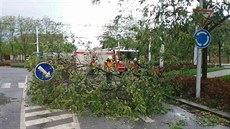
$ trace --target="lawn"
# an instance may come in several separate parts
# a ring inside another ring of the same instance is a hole
[[[175,70],[167,72],[167,75],[171,76],[180,75],[196,75],[197,70],[195,69],[184,69],[182,70]],[[207,71],[210,72],[221,70],[225,69],[226,68],[215,67],[211,67],[210,69],[209,67]]]
[[[227,76],[221,76],[220,78],[230,81],[230,75],[225,75]]]

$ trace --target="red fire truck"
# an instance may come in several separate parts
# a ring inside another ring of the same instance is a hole
[[[80,67],[81,67],[85,69],[88,67],[93,58],[96,58],[96,62],[100,68],[104,68],[104,63],[109,56],[112,56],[115,63],[116,70],[119,72],[125,72],[128,68],[128,66],[127,65],[130,60],[132,60],[138,56],[138,50],[127,49],[129,50],[119,48],[115,48],[113,49],[106,49],[90,50],[78,50],[74,52],[73,57],[75,58],[77,66]]]

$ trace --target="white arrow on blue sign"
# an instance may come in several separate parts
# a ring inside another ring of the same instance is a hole
[[[196,45],[200,48],[205,48],[210,44],[211,38],[210,34],[207,30],[203,29],[200,29],[196,31],[194,35],[196,41]]]
[[[54,70],[52,66],[48,63],[44,62],[42,62],[38,64],[35,68],[35,76],[39,79],[45,81],[47,81],[51,79],[53,75]]]

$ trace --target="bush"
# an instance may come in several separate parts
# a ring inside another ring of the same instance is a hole
[[[24,68],[24,63],[11,63],[10,65],[11,67]]]
[[[0,66],[10,66],[10,62],[0,62]]]

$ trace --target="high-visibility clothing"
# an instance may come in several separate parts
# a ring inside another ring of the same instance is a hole
[[[94,60],[90,62],[91,67],[92,66],[95,66],[96,64],[96,60],[95,62]]]
[[[106,61],[105,64],[105,69],[107,72],[111,72],[115,69],[113,67],[114,63],[111,61]]]
[[[138,62],[134,62],[134,69],[138,70],[139,69],[139,65]]]

